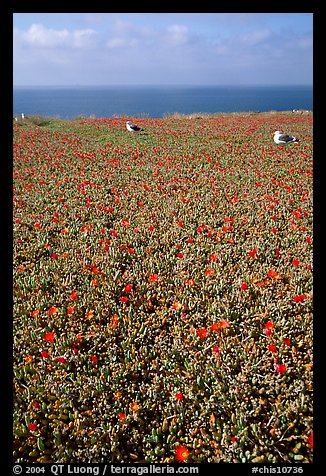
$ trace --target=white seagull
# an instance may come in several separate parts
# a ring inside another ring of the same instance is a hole
[[[128,121],[126,123],[126,127],[129,132],[140,132],[144,130],[140,127],[131,123],[132,122]]]
[[[290,143],[299,142],[299,139],[287,134],[283,134],[283,133],[279,131],[275,131],[273,139],[276,144],[286,144]]]

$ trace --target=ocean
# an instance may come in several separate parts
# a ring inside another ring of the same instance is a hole
[[[62,119],[72,119],[80,117],[94,117],[98,118],[117,117],[147,117],[158,118],[168,116],[174,113],[187,114],[200,113],[284,111],[296,109],[313,110],[313,86],[245,86],[241,87],[213,86],[115,86],[37,87],[13,87],[13,115],[17,116],[23,113],[27,115],[38,115],[44,117],[54,117]]]

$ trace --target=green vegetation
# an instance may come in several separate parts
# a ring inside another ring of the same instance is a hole
[[[313,175],[312,114],[271,113],[227,114],[199,117],[140,118],[137,122],[145,131],[139,135],[127,133],[124,118],[63,120],[32,118],[14,122],[14,457],[17,463],[148,462],[272,462],[299,463],[312,462],[312,307],[312,209]],[[271,138],[275,130],[283,130],[301,138],[299,145],[277,146]]]

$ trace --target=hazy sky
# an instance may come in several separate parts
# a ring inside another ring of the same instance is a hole
[[[208,85],[240,85],[275,84],[312,85],[313,13],[307,13],[13,13],[14,35],[13,39],[14,85],[74,85],[157,84]]]

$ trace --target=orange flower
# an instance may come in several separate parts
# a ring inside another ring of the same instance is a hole
[[[174,304],[173,302],[172,308],[176,310],[180,310],[182,308],[182,304],[179,302],[175,302]]]
[[[110,324],[112,328],[116,328],[118,326],[119,320],[119,316],[116,314],[114,314],[112,318],[110,320]]]
[[[221,320],[219,323],[219,327],[222,328],[228,328],[230,327],[230,323],[226,320]]]
[[[39,315],[40,311],[38,310],[33,310],[35,311],[31,311],[30,314],[31,317],[37,317]]]
[[[92,310],[90,311],[86,314],[86,318],[90,320],[91,319],[94,317],[94,311]]]
[[[194,285],[194,280],[192,279],[187,279],[186,282],[187,285],[192,286]]]
[[[269,270],[267,274],[268,276],[268,277],[272,278],[276,280],[281,279],[281,276],[273,270]]]
[[[120,391],[116,391],[113,397],[113,400],[117,400],[121,398],[122,394]]]
[[[189,453],[188,449],[183,445],[178,445],[175,452],[175,457],[177,461],[184,462],[188,459]]]
[[[25,363],[28,364],[31,362],[32,362],[33,358],[33,356],[29,355],[25,358]]]
[[[137,412],[139,409],[139,404],[136,402],[134,402],[129,405],[130,411],[135,412]]]
[[[122,225],[125,226],[129,226],[130,224],[129,220],[127,219],[125,219],[122,221]]]

